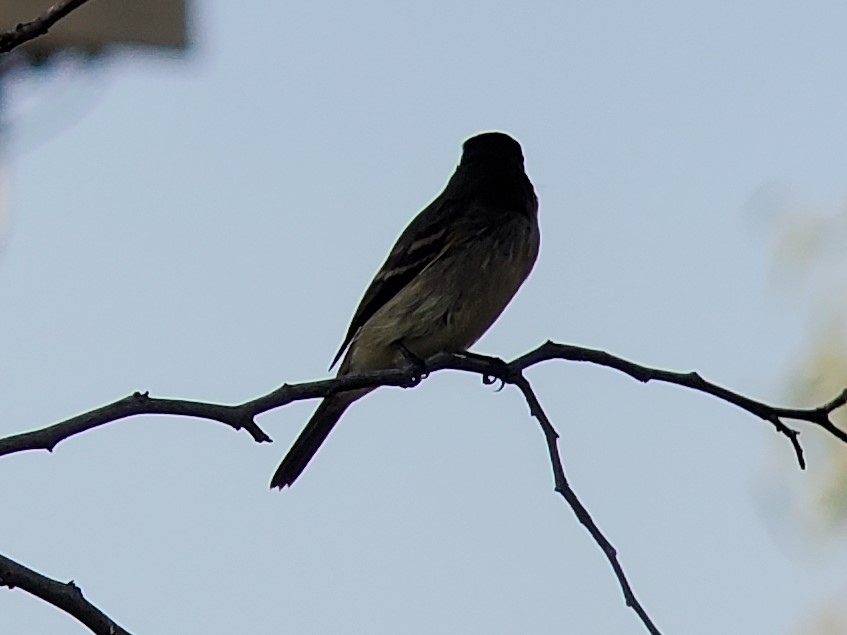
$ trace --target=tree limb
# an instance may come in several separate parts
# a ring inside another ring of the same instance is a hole
[[[548,341],[535,349],[509,362],[477,354],[439,354],[425,361],[421,370],[413,365],[406,368],[343,376],[333,379],[283,385],[270,393],[237,405],[153,398],[146,393],[136,393],[107,405],[44,428],[0,439],[0,456],[28,450],[43,449],[51,451],[60,442],[79,433],[131,416],[146,414],[178,415],[217,421],[238,430],[244,429],[258,442],[270,442],[270,438],[255,422],[256,416],[296,401],[323,397],[346,390],[382,386],[414,387],[430,373],[449,369],[480,374],[487,385],[499,379],[503,384],[515,385],[522,393],[529,406],[531,414],[539,421],[545,436],[554,474],[555,490],[560,493],[606,556],[621,586],[626,603],[632,608],[652,635],[659,635],[659,631],[637,599],[618,560],[615,548],[604,536],[567,481],[557,444],[558,434],[543,409],[523,371],[540,363],[555,359],[590,363],[618,370],[643,383],[654,381],[669,383],[711,395],[736,406],[768,422],[791,442],[801,469],[806,467],[798,431],[786,425],[785,420],[805,421],[818,426],[847,444],[847,434],[831,421],[831,413],[847,404],[847,389],[829,402],[818,407],[805,409],[777,407],[750,398],[708,381],[695,372],[676,372],[644,366],[599,350]],[[0,582],[4,582],[4,569],[0,568]]]
[[[0,585],[11,589],[19,588],[59,608],[77,619],[97,635],[130,635],[130,633],[121,627],[84,597],[80,588],[72,581],[65,583],[49,578],[26,567],[0,554]]]
[[[97,409],[84,413],[47,427],[0,439],[0,456],[28,450],[52,450],[60,442],[79,433],[131,416],[151,414],[179,415],[216,421],[238,430],[244,429],[258,442],[271,442],[270,438],[255,422],[256,416],[296,401],[325,397],[336,392],[358,388],[385,386],[413,387],[420,379],[412,367],[344,376],[339,378],[283,385],[272,392],[241,404],[235,405],[157,398],[138,392]],[[425,361],[426,374],[449,369],[474,373],[512,383],[526,369],[543,362],[555,359],[590,363],[618,370],[641,382],[657,381],[674,384],[711,395],[745,410],[768,422],[791,441],[801,468],[805,465],[798,432],[785,424],[784,420],[806,421],[820,427],[841,441],[847,443],[847,433],[835,426],[830,417],[833,411],[847,404],[847,389],[827,404],[815,408],[801,409],[776,407],[751,399],[705,380],[695,372],[675,372],[644,366],[599,350],[549,342],[507,363],[499,359],[476,355],[439,354]]]
[[[7,53],[19,46],[29,41],[47,33],[54,24],[87,2],[89,0],[64,0],[53,5],[42,15],[28,22],[17,24],[15,28],[0,32],[0,54]]]

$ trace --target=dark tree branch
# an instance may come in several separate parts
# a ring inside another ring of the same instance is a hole
[[[662,635],[636,597],[619,561],[616,550],[601,531],[570,485],[566,477],[557,444],[559,436],[546,414],[529,382],[521,375],[516,378],[514,382],[525,397],[531,413],[539,422],[546,439],[554,474],[555,489],[567,502],[580,522],[587,530],[606,556],[619,582],[627,605],[634,610],[651,635]]]
[[[783,420],[803,421],[817,425],[843,442],[847,444],[847,433],[835,426],[830,416],[833,411],[847,404],[847,389],[825,405],[814,408],[800,409],[776,407],[752,399],[705,380],[696,372],[675,372],[643,366],[599,350],[548,342],[511,362],[510,367],[522,369],[547,360],[558,359],[596,364],[618,370],[641,382],[657,381],[674,384],[711,395],[736,406],[772,424],[777,431],[789,438],[795,451],[800,467],[805,469],[805,462],[799,440],[799,432],[786,425]]]
[[[343,376],[339,378],[294,384],[285,384],[270,393],[238,405],[230,405],[149,397],[148,393],[136,393],[107,405],[48,427],[0,439],[0,456],[23,451],[42,449],[51,451],[60,442],[79,433],[131,416],[151,414],[179,415],[216,421],[238,430],[244,429],[258,442],[271,442],[270,438],[255,422],[256,416],[296,401],[325,397],[330,394],[350,389],[381,386],[414,386],[420,379],[418,369],[408,368]],[[847,444],[847,433],[835,426],[830,417],[833,411],[847,404],[847,389],[828,403],[815,408],[799,409],[776,407],[749,398],[707,381],[694,372],[682,373],[647,367],[599,350],[570,345],[548,342],[508,363],[499,359],[475,354],[465,355],[439,354],[425,361],[426,373],[450,369],[479,374],[486,378],[494,377],[506,383],[514,383],[524,370],[537,364],[554,359],[590,363],[616,369],[641,382],[657,381],[674,384],[712,395],[737,406],[772,424],[781,433],[791,440],[801,466],[805,466],[797,432],[787,426],[783,420],[805,421],[816,425]]]
[[[711,395],[745,410],[767,422],[790,440],[801,468],[806,467],[798,432],[785,424],[785,420],[805,421],[816,425],[847,444],[847,433],[833,424],[831,413],[847,404],[847,390],[822,406],[805,409],[775,407],[752,399],[705,380],[695,372],[681,373],[643,366],[603,351],[548,342],[510,362],[477,354],[439,354],[425,361],[421,368],[411,364],[408,368],[351,375],[333,379],[284,385],[265,395],[238,405],[229,405],[190,401],[152,398],[146,393],[136,393],[113,403],[45,428],[0,439],[0,456],[33,449],[52,450],[59,442],[82,432],[131,416],[146,414],[179,415],[216,421],[238,430],[244,429],[258,442],[270,442],[270,438],[255,422],[256,416],[296,401],[323,397],[346,390],[382,386],[414,386],[429,373],[449,369],[480,374],[486,384],[496,380],[519,387],[529,406],[531,413],[539,422],[545,435],[555,479],[555,490],[560,493],[607,557],[621,586],[627,605],[632,607],[652,635],[660,633],[635,596],[617,557],[616,551],[599,529],[568,483],[557,446],[558,436],[522,371],[539,363],[554,359],[590,363],[618,370],[641,382],[657,381],[674,384]]]
[[[256,442],[271,442],[271,438],[255,423],[255,416],[297,401],[323,397],[335,392],[358,388],[382,386],[414,386],[420,379],[416,369],[409,368],[352,375],[334,379],[285,385],[265,395],[238,405],[231,405],[150,397],[147,392],[138,392],[96,409],[70,418],[50,426],[0,439],[0,456],[31,450],[53,450],[58,443],[76,435],[112,422],[138,415],[178,415],[215,421],[229,426],[236,430],[246,430]],[[444,354],[427,361],[427,373],[447,369],[461,370],[487,375],[498,375],[506,365],[502,362],[496,367],[497,373],[491,373],[492,362]]]
[[[76,416],[48,427],[0,439],[0,456],[28,450],[45,450],[52,451],[58,443],[72,436],[121,419],[140,414],[156,414],[177,415],[217,421],[230,426],[237,430],[246,429],[257,442],[268,442],[272,440],[254,423],[252,416],[244,416],[239,407],[192,401],[150,398],[147,393],[136,393],[97,409]]]
[[[17,24],[15,28],[0,33],[0,54],[7,53],[28,41],[47,33],[54,24],[87,2],[89,0],[64,0],[53,5],[42,15],[28,22]]]
[[[72,581],[65,583],[54,580],[32,570],[0,554],[0,586],[5,586],[11,589],[19,588],[53,605],[74,617],[98,635],[131,635],[87,600],[83,595],[81,589]]]

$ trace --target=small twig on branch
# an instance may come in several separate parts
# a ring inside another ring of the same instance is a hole
[[[28,22],[17,24],[15,28],[0,32],[0,54],[9,52],[28,41],[47,33],[54,24],[87,2],[89,0],[64,0],[53,5],[42,15]]]
[[[681,373],[643,366],[603,351],[548,342],[510,362],[477,354],[439,354],[425,361],[423,369],[413,367],[346,376],[334,379],[283,385],[270,393],[238,405],[229,405],[179,400],[152,398],[146,393],[137,393],[108,405],[42,429],[0,439],[0,456],[33,449],[52,450],[59,442],[82,432],[131,416],[146,414],[179,415],[216,421],[238,430],[245,429],[258,443],[272,440],[255,422],[255,416],[297,401],[323,397],[346,390],[382,386],[410,387],[419,384],[422,369],[426,375],[442,370],[451,369],[479,374],[487,384],[495,377],[505,384],[517,385],[544,431],[554,473],[556,491],[560,493],[606,555],[622,588],[627,605],[633,608],[652,635],[660,633],[636,598],[620,564],[615,549],[599,529],[568,483],[557,446],[558,436],[522,371],[537,364],[554,359],[591,363],[620,371],[641,382],[657,381],[674,384],[711,395],[745,410],[770,423],[791,441],[801,468],[806,467],[798,431],[786,425],[785,420],[805,421],[816,425],[847,444],[847,433],[833,424],[830,414],[847,404],[847,389],[831,401],[817,408],[799,409],[776,407],[754,400],[705,380],[695,372]]]
[[[84,597],[80,588],[72,581],[65,583],[54,580],[32,570],[0,554],[0,586],[5,586],[11,589],[19,588],[59,608],[77,619],[97,635],[130,635],[130,633],[121,627]]]

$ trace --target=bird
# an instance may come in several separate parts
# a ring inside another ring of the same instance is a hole
[[[494,323],[531,272],[539,253],[538,198],[525,170],[521,145],[508,134],[494,131],[477,134],[464,141],[460,161],[443,191],[411,221],[398,239],[362,297],[330,369],[343,357],[337,376],[370,371],[404,368],[438,353],[465,353]],[[343,391],[324,398],[272,476],[270,487],[281,489],[294,483],[331,432],[347,408],[375,388]]]

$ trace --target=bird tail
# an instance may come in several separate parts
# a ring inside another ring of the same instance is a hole
[[[270,487],[281,489],[286,486],[291,486],[300,475],[326,439],[344,412],[352,403],[373,389],[362,389],[364,390],[347,391],[325,398],[320,404],[313,415],[280,464],[271,480]]]

